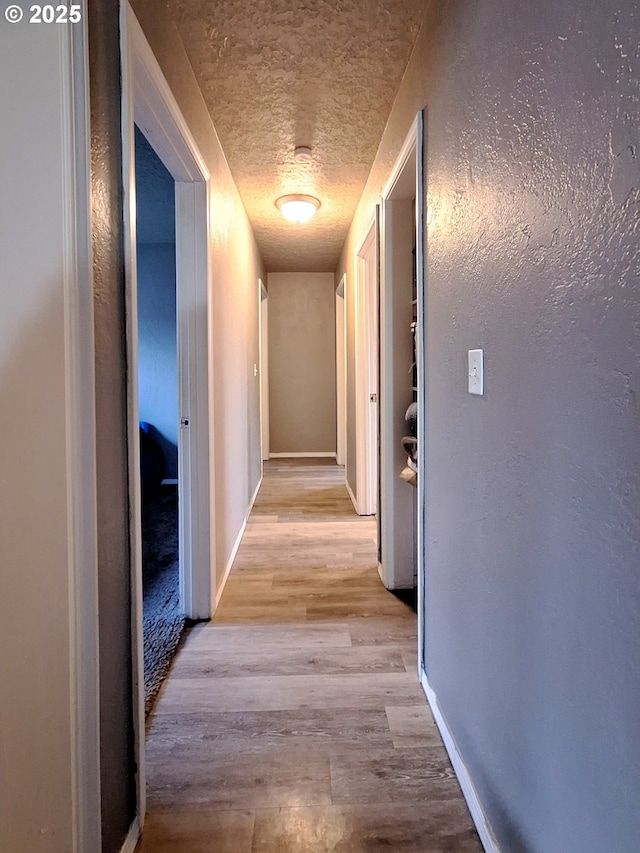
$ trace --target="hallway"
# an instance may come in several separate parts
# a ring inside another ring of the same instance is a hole
[[[478,851],[482,849],[416,675],[416,617],[412,610],[383,588],[376,570],[375,521],[355,515],[343,482],[343,470],[329,460],[284,460],[265,462],[264,479],[215,618],[189,631],[149,721],[147,741],[147,818],[138,853],[296,853],[402,851],[421,853]]]

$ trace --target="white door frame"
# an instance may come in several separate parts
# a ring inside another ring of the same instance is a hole
[[[378,323],[378,238],[377,217],[374,215],[355,254],[355,334],[356,424],[356,496],[359,515],[374,515],[377,510],[378,470],[378,358],[379,346]]]
[[[336,461],[338,465],[346,467],[347,439],[346,424],[346,309],[345,305],[346,273],[342,277],[336,290],[335,303],[336,331]]]
[[[419,428],[424,431],[424,371],[424,181],[422,162],[423,117],[420,111],[414,120],[381,196],[381,287],[380,291],[381,345],[380,375],[381,399],[381,494],[382,554],[380,572],[384,584],[388,589],[411,588],[414,582],[414,564],[417,568],[420,608],[423,604],[424,477],[418,484],[417,507],[414,514],[413,504],[414,496],[409,486],[398,477],[403,465],[399,438],[402,431],[398,425],[405,415],[402,407],[410,403],[410,396],[405,394],[405,381],[413,359],[409,328],[411,316],[410,298],[401,292],[406,271],[399,275],[397,253],[393,251],[399,231],[406,238],[407,226],[407,202],[415,198],[415,217],[418,343],[419,359],[418,386]],[[417,560],[414,556],[414,528],[417,538]],[[419,435],[419,449],[424,446],[424,434]],[[394,212],[395,204],[404,205],[400,212]],[[410,518],[413,524],[402,524]],[[406,351],[399,355],[402,346]]]
[[[69,564],[72,728],[74,842],[73,853],[99,848],[101,841],[99,638],[98,556],[95,397],[95,351],[93,305],[93,267],[90,198],[91,187],[90,170],[91,158],[87,21],[80,27],[73,26],[60,36],[60,82],[64,90],[62,109],[66,122],[63,144],[65,152],[65,197],[70,209],[63,218],[67,229],[67,239],[64,246],[67,287],[65,315],[68,331],[67,383],[70,405],[67,421],[73,451],[68,456],[70,534],[73,542],[72,557]]]
[[[126,320],[128,371],[127,381],[131,565],[132,577],[132,675],[134,695],[134,729],[137,770],[137,819],[141,829],[145,810],[143,639],[142,634],[141,502],[137,362],[136,227],[134,134],[134,119],[176,182],[176,273],[180,418],[179,477],[180,531],[180,592],[182,609],[189,618],[209,618],[212,608],[215,573],[213,530],[213,474],[210,447],[213,441],[212,395],[209,345],[211,325],[209,291],[208,220],[208,170],[178,106],[128,1],[121,2],[122,118],[125,240]]]
[[[262,279],[258,278],[258,294],[259,304],[258,309],[259,331],[259,371],[260,393],[260,419],[261,441],[261,477],[263,473],[263,462],[269,460],[269,388],[268,357],[268,292]]]
[[[417,549],[417,600],[418,622],[418,667],[420,678],[426,671],[425,623],[426,617],[425,605],[426,591],[426,511],[425,488],[427,467],[426,420],[427,344],[426,323],[427,319],[426,298],[426,266],[425,262],[426,246],[426,179],[424,157],[425,138],[424,133],[425,116],[423,111],[419,111],[415,119],[416,131],[416,232],[418,236],[416,254],[417,304],[416,352],[418,417],[417,422],[418,456],[417,525],[416,545]]]

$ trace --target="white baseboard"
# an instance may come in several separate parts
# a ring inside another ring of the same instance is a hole
[[[121,848],[120,853],[133,853],[137,844],[141,834],[139,817],[137,815],[130,828],[126,838]]]
[[[356,513],[360,515],[357,502],[354,494],[345,476],[345,486],[349,495],[353,505]]]
[[[437,697],[430,685],[424,669],[420,669],[420,682],[426,695],[429,704],[455,772],[480,839],[486,853],[500,853],[500,848],[486,816],[468,771],[451,732],[439,706]]]
[[[214,613],[218,606],[240,545],[251,513],[256,499],[262,483],[262,477],[261,477],[252,497],[245,517],[233,546],[232,550],[226,565],[225,570],[221,584],[215,595]]]
[[[282,452],[278,453],[269,453],[269,459],[282,458],[335,458],[336,456],[335,452]]]

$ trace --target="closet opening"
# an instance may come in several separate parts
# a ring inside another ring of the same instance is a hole
[[[180,600],[179,539],[179,416],[176,284],[175,189],[174,179],[136,125],[135,134],[137,301],[138,355],[137,364],[140,453],[144,670],[145,708],[148,713],[176,650],[185,624],[184,609]]]
[[[408,591],[403,594],[415,602],[418,585],[418,471],[419,353],[418,338],[421,332],[419,286],[422,263],[422,241],[423,199],[418,189],[419,177],[418,138],[421,125],[417,119],[406,140],[391,177],[382,195],[381,224],[381,290],[380,305],[381,339],[380,391],[381,395],[381,544],[380,574],[387,589]]]

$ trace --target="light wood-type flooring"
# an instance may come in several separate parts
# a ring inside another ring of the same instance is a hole
[[[146,751],[148,811],[139,853],[364,853],[407,851],[418,853],[478,853],[482,848],[416,675],[416,613],[382,586],[376,568],[375,521],[356,516],[343,483],[343,469],[322,460],[275,460],[265,464],[265,477],[214,620],[189,630],[149,720]]]

